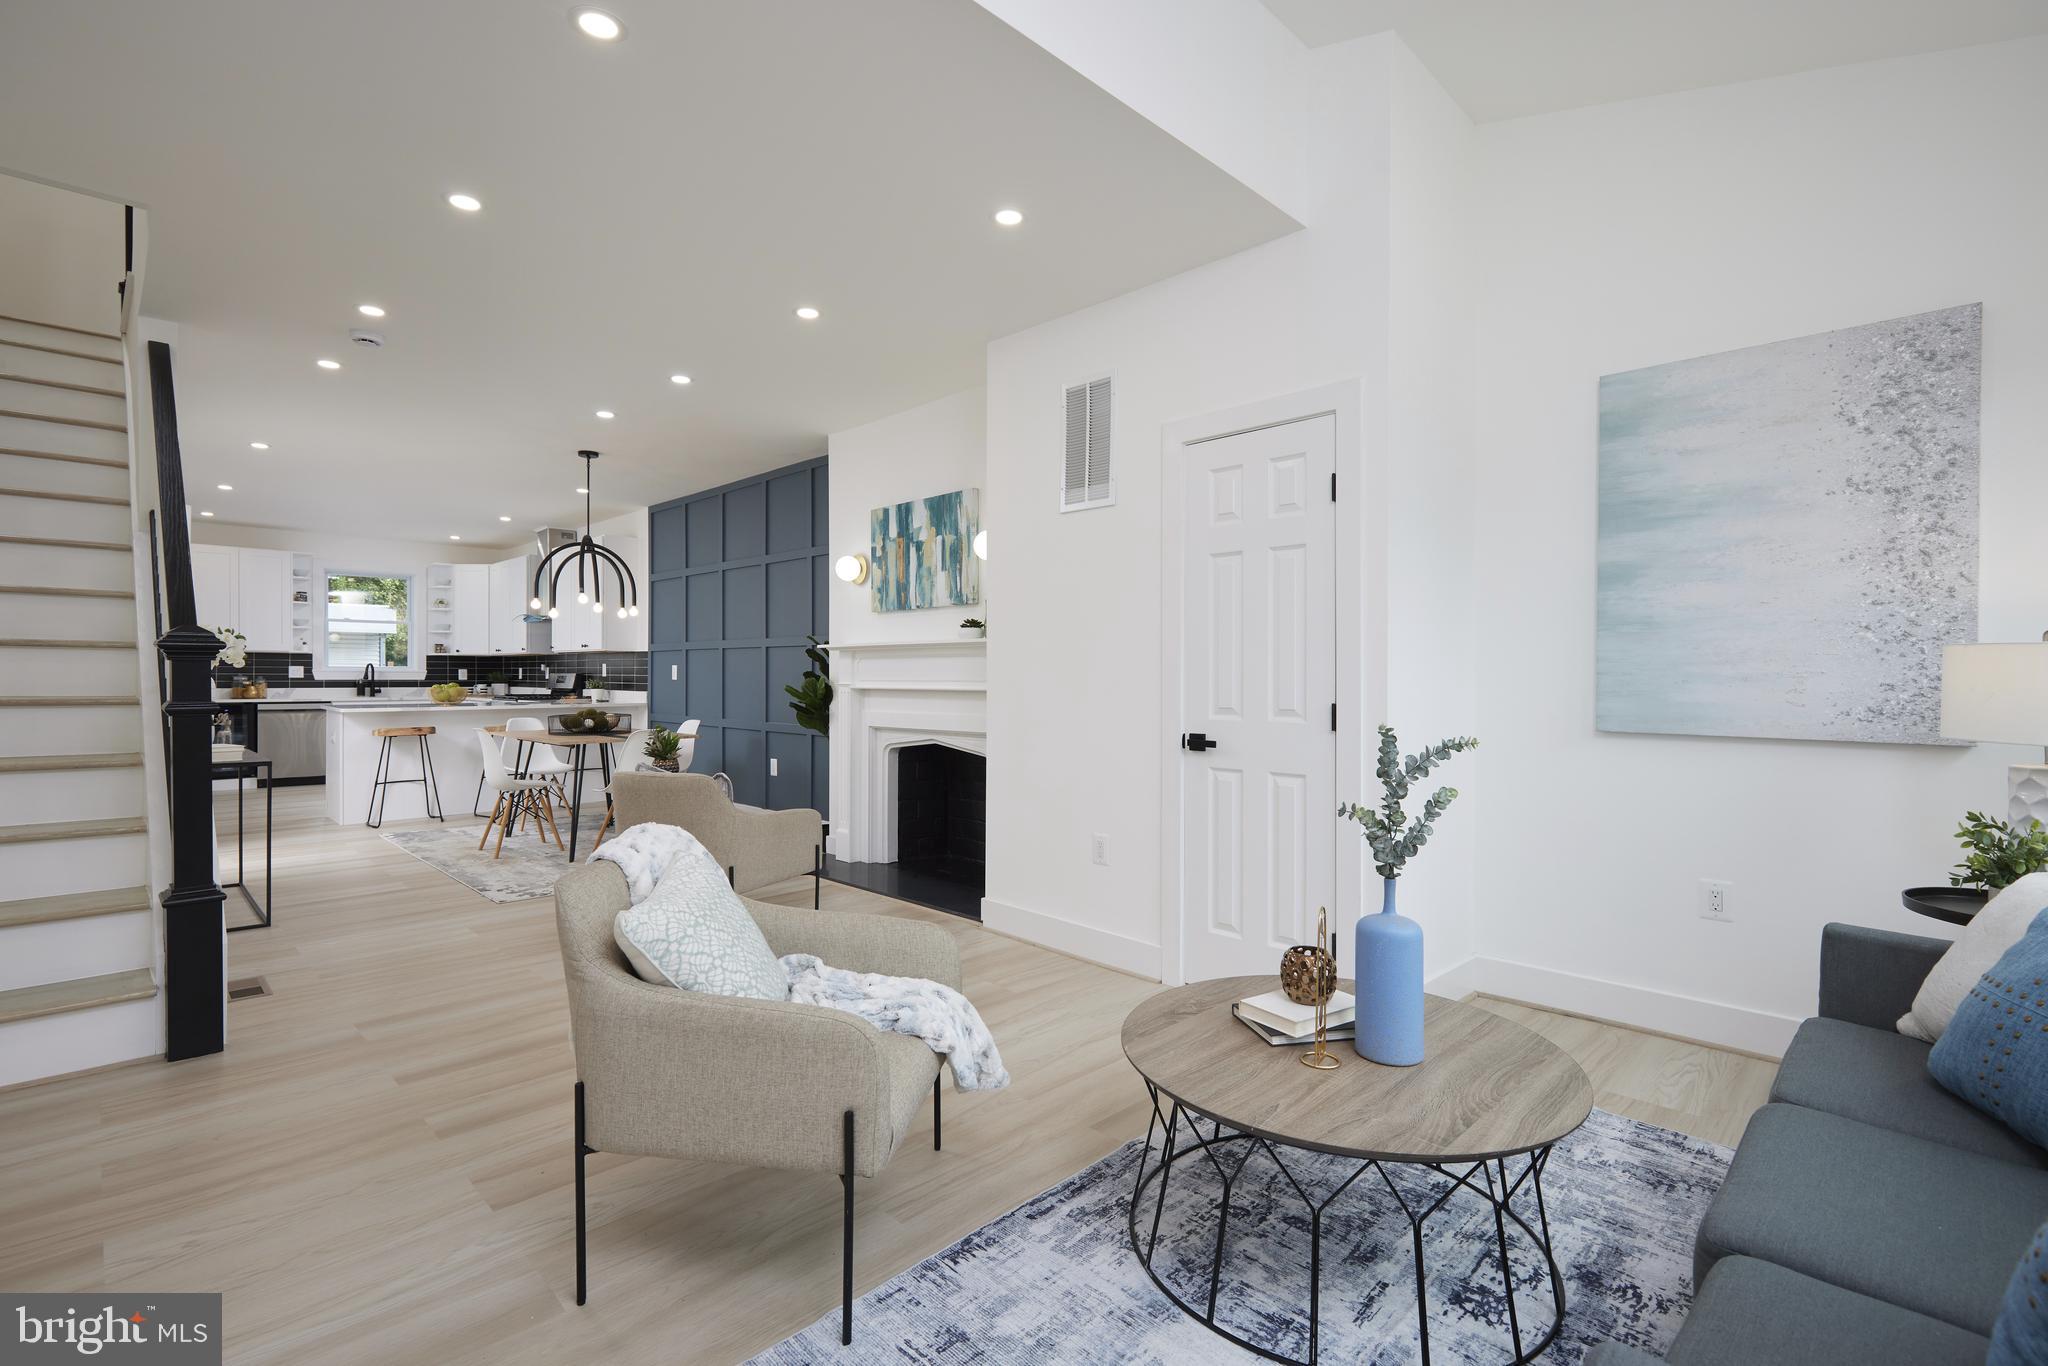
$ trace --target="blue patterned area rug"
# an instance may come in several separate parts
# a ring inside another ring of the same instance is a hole
[[[840,1347],[837,1310],[752,1360],[770,1366],[833,1362],[936,1366],[970,1363],[1181,1366],[1259,1361],[1182,1313],[1151,1282],[1127,1242],[1128,1204],[1142,1142],[1136,1141],[868,1293],[856,1303],[854,1346]],[[1659,1352],[1672,1339],[1690,1303],[1692,1238],[1729,1165],[1728,1149],[1596,1109],[1583,1127],[1558,1145],[1544,1173],[1544,1197],[1568,1300],[1562,1331],[1540,1361],[1573,1366],[1592,1344],[1611,1338]],[[1398,1366],[1419,1360],[1411,1229],[1388,1191],[1368,1174],[1337,1199],[1323,1218],[1320,1360]],[[1217,1318],[1234,1333],[1289,1356],[1305,1357],[1309,1225],[1304,1206],[1269,1159],[1255,1155],[1234,1188]],[[1513,1356],[1492,1209],[1482,1198],[1459,1191],[1426,1224],[1432,1359],[1438,1363],[1500,1363]],[[1153,1265],[1177,1293],[1194,1304],[1206,1299],[1220,1178],[1199,1156],[1175,1164]],[[1524,1342],[1539,1338],[1554,1318],[1540,1256],[1526,1240],[1510,1242]],[[1294,1176],[1318,1199],[1358,1164],[1287,1150]],[[1411,1203],[1431,1173],[1390,1168]],[[1537,1223],[1526,1189],[1515,1205]]]

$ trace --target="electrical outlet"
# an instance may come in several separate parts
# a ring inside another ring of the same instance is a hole
[[[302,679],[310,678],[310,670],[309,666],[299,665],[301,666],[293,666],[293,676]]]
[[[778,759],[771,757],[769,760],[769,777],[775,777],[779,776],[779,763]]]
[[[1099,866],[1108,866],[1109,860],[1108,853],[1107,836],[1099,833],[1092,836],[1091,843],[1091,852],[1092,862]]]
[[[459,668],[456,672],[458,682],[466,682],[468,678],[468,670],[465,668]]]
[[[678,665],[672,663],[671,668],[671,681],[678,681]]]
[[[1730,904],[1732,893],[1732,882],[1702,878],[1699,884],[1699,914],[1702,918],[1722,922],[1733,922]]]

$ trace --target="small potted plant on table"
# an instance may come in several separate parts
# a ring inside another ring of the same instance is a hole
[[[675,731],[658,725],[653,727],[643,747],[643,751],[656,770],[673,773],[679,771],[679,754],[682,737]]]

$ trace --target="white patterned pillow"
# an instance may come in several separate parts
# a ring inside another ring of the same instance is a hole
[[[780,1000],[788,997],[788,978],[747,910],[711,857],[676,857],[647,898],[619,915],[614,922],[614,939],[642,980],[708,994]]]

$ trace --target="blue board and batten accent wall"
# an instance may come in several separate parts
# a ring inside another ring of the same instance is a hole
[[[672,726],[693,718],[702,724],[691,770],[729,774],[739,802],[778,809],[827,807],[827,740],[797,725],[783,686],[798,682],[805,668],[806,635],[829,639],[827,462],[821,458],[650,508],[650,709],[655,722]],[[776,760],[777,776],[769,776],[769,759]]]

